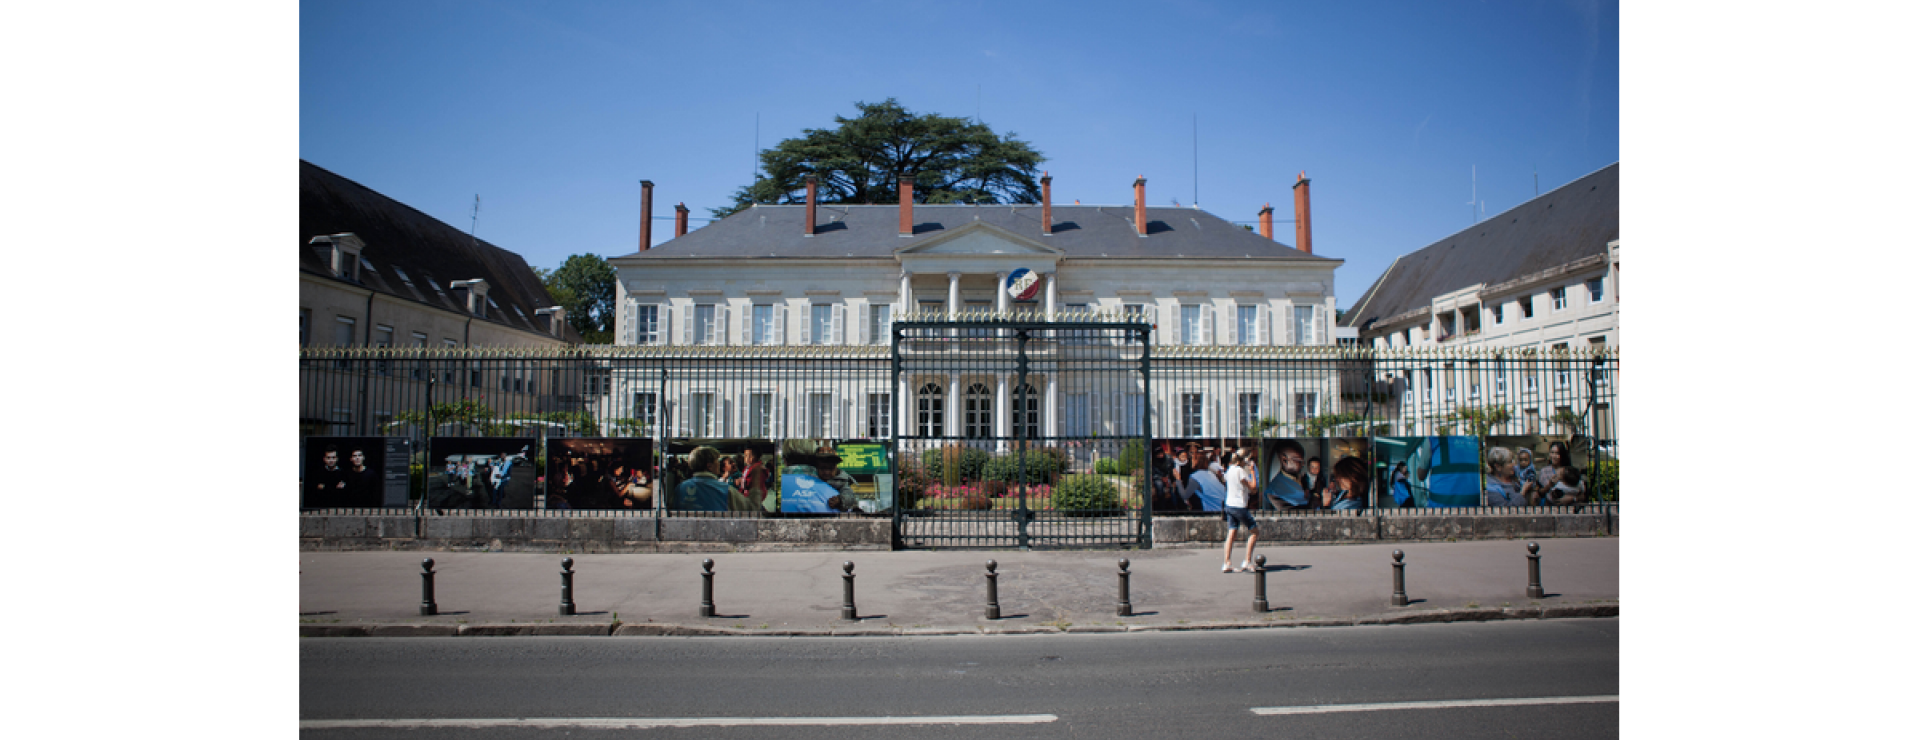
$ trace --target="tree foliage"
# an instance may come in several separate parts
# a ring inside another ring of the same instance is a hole
[[[710,209],[713,216],[720,219],[752,204],[804,204],[806,175],[817,176],[820,204],[885,204],[898,202],[897,180],[903,173],[913,173],[915,203],[1033,203],[1039,201],[1038,168],[1045,158],[1011,131],[1002,137],[981,123],[933,114],[914,114],[890,97],[882,103],[855,103],[861,115],[851,119],[835,115],[835,128],[804,130],[801,137],[788,139],[760,153],[763,172],[752,183],[737,190],[731,207]]]
[[[577,254],[568,257],[561,267],[551,270],[536,268],[535,272],[553,300],[566,310],[567,321],[589,344],[611,344],[615,318],[615,272],[602,257],[590,254]]]

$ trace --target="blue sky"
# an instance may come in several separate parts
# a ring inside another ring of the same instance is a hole
[[[1231,220],[1250,221],[1267,201],[1282,220],[1293,217],[1291,185],[1302,170],[1311,178],[1315,252],[1348,261],[1336,274],[1339,305],[1349,307],[1393,258],[1470,225],[1482,206],[1489,217],[1540,192],[1620,160],[1619,7],[1613,2],[1243,3],[1230,2],[1008,3],[577,2],[313,2],[299,5],[299,156],[465,230],[480,195],[479,236],[550,268],[574,253],[627,254],[637,250],[640,178],[656,182],[655,243],[671,237],[672,204],[683,201],[701,218],[752,176],[755,135],[763,147],[855,112],[854,102],[896,98],[913,111],[980,117],[1000,133],[1013,132],[1047,156],[1058,202],[1129,203],[1133,177],[1146,175],[1150,204],[1193,204],[1196,187],[1201,207]],[[1279,224],[1281,241],[1294,242],[1291,224]]]

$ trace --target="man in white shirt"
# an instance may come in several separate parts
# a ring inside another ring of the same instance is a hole
[[[1222,573],[1234,572],[1231,559],[1238,530],[1244,527],[1248,532],[1247,545],[1238,571],[1251,572],[1251,562],[1258,537],[1258,529],[1248,509],[1252,491],[1252,481],[1249,477],[1250,458],[1241,452],[1235,452],[1225,477],[1226,494],[1225,499],[1225,514],[1228,525],[1228,536],[1225,545]]]

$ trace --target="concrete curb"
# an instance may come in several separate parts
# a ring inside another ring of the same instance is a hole
[[[758,629],[660,623],[394,624],[302,624],[299,629],[300,637],[588,636],[641,637],[705,637],[728,636],[785,637],[907,637],[973,635],[1096,634],[1365,626],[1545,619],[1618,618],[1619,602],[1610,601],[1582,605],[1440,609],[1392,612],[1351,617],[1314,617],[1186,624],[1025,626],[1007,627],[992,625],[965,627],[871,627],[853,626],[826,628]]]

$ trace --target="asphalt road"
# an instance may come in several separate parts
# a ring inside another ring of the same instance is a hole
[[[1175,737],[1226,732],[1292,737],[1618,737],[1620,707],[1615,699],[1567,703],[1569,697],[1615,697],[1619,692],[1619,623],[1617,618],[1345,628],[1160,633],[902,638],[363,638],[302,640],[300,650],[301,735],[314,738],[543,738],[575,735],[780,738],[1015,737]],[[1549,703],[1496,706],[1365,707],[1387,703],[1547,699]],[[772,725],[776,717],[809,722],[930,722],[909,727],[880,724]],[[1361,705],[1336,713],[1258,714],[1332,705]],[[635,727],[643,720],[717,723],[690,727]]]

